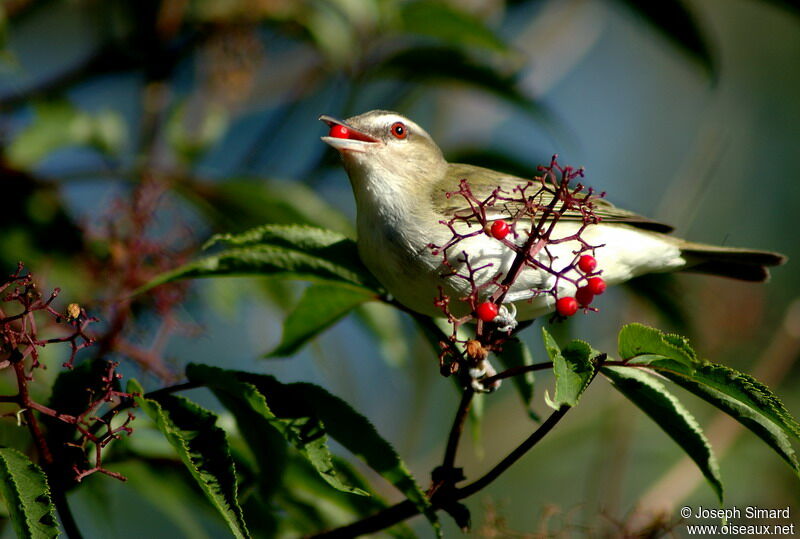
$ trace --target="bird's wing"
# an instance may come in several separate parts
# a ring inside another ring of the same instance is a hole
[[[446,194],[458,191],[460,180],[467,179],[470,190],[477,200],[484,201],[498,187],[507,193],[510,198],[514,198],[512,191],[515,187],[526,185],[529,180],[488,169],[464,164],[450,164],[446,176],[436,184],[431,194],[433,206],[438,214],[452,217],[461,214],[470,214],[472,210],[463,196],[457,195],[446,196]],[[648,230],[664,233],[672,232],[673,227],[644,217],[630,211],[619,208],[602,198],[593,198],[594,213],[605,223],[622,223]],[[523,207],[520,203],[508,202],[497,202],[494,206],[486,208],[488,220],[507,218]],[[584,217],[578,212],[570,209],[560,219],[567,221],[581,221]],[[552,193],[543,190],[539,195],[539,203],[545,205],[552,200]],[[534,190],[527,191],[533,195]]]

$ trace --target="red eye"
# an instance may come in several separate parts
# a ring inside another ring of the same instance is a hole
[[[407,129],[405,125],[401,122],[396,122],[391,126],[390,131],[393,136],[398,139],[405,139],[407,136]]]

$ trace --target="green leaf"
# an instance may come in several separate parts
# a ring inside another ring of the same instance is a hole
[[[240,230],[269,223],[282,224],[302,224],[327,228],[349,236],[354,236],[353,228],[348,218],[320,197],[316,191],[296,181],[285,181],[265,180],[261,178],[229,179],[223,182],[211,182],[191,181],[184,183],[179,183],[176,187],[183,196],[216,222],[219,228],[226,230]]]
[[[405,33],[416,34],[436,38],[448,44],[459,46],[473,46],[499,52],[509,52],[508,45],[495,34],[484,22],[463,9],[459,9],[441,0],[417,0],[400,5],[401,28]]]
[[[698,362],[696,354],[689,344],[687,339],[678,335],[664,333],[656,329],[634,322],[623,327],[618,336],[618,349],[621,359],[628,360],[646,354],[653,354],[671,358],[686,365],[691,365]]]
[[[18,538],[50,538],[59,536],[59,530],[47,480],[42,470],[26,456],[15,449],[2,447],[0,451],[0,491],[7,507],[14,530]]]
[[[288,457],[288,450],[284,434],[273,426],[269,419],[254,409],[244,394],[241,398],[228,398],[222,395],[217,395],[218,398],[234,417],[240,434],[245,441],[254,459],[257,468],[254,472],[261,496],[265,499],[269,499],[284,486],[284,477],[285,467]],[[298,424],[289,426],[299,428]]]
[[[512,339],[503,344],[503,350],[496,354],[499,361],[505,369],[516,367],[528,366],[533,364],[533,357],[528,347],[524,342],[518,339]],[[534,395],[534,372],[529,372],[522,375],[512,377],[513,381],[522,400],[527,409],[530,405]]]
[[[618,0],[623,4],[661,33],[690,58],[696,62],[710,75],[715,75],[714,61],[710,48],[694,14],[688,9],[682,0],[660,0],[655,2],[647,0]]]
[[[301,11],[295,20],[304,27],[320,54],[324,55],[329,64],[337,68],[349,64],[358,53],[358,34],[356,26],[347,18],[347,13],[338,8],[335,2],[311,2],[303,4],[307,8]],[[363,0],[360,4],[367,4]]]
[[[479,62],[460,50],[444,47],[418,47],[403,50],[388,58],[371,72],[370,76],[381,77],[393,77],[408,81],[430,84],[447,83],[459,83],[486,92],[506,101],[538,120],[551,121],[545,109],[524,93],[517,83],[517,73],[507,74],[488,64]]]
[[[330,529],[348,524],[371,515],[387,507],[386,502],[372,492],[370,496],[354,496],[341,491],[329,488],[316,471],[306,460],[295,456],[287,462],[285,486],[276,496],[275,501],[287,518],[281,523],[286,526],[288,520],[293,528],[291,536],[312,535],[322,529]],[[352,465],[345,460],[334,456],[333,464],[344,475],[349,483],[356,485],[364,491],[369,491],[370,487]],[[415,537],[404,523],[381,532],[394,537]]]
[[[722,365],[708,363],[689,366],[673,359],[655,355],[646,355],[634,360],[633,364],[644,365],[660,374],[723,411],[741,423],[769,445],[800,475],[800,468],[790,438],[800,439],[800,425],[789,413],[778,398],[765,386],[748,375]]]
[[[361,304],[356,310],[357,318],[362,324],[377,340],[382,356],[387,363],[394,367],[399,367],[408,363],[409,351],[408,338],[398,309],[385,303],[372,301]]]
[[[357,290],[322,284],[309,286],[292,312],[288,316],[284,324],[281,342],[267,357],[283,357],[292,355],[309,341],[333,325],[359,305],[374,298],[374,294],[361,290]]]
[[[395,486],[414,503],[438,530],[438,519],[427,498],[391,445],[382,438],[366,418],[354,410],[344,401],[317,386],[306,383],[282,384],[271,376],[232,371],[202,365],[190,364],[186,371],[188,379],[207,385],[216,394],[231,398],[241,398],[245,396],[249,405],[269,419],[279,419],[283,422],[298,426],[300,430],[291,430],[286,426],[284,432],[287,439],[302,451],[306,451],[306,455],[326,480],[344,484],[333,468],[327,465],[325,454],[321,445],[307,446],[329,435]],[[270,422],[280,429],[280,425]]]
[[[595,365],[592,358],[596,355],[593,350],[587,343],[575,340],[569,343],[564,349],[560,349],[557,343],[543,326],[542,330],[545,347],[549,357],[552,361],[555,378],[555,391],[552,400],[545,392],[545,402],[552,408],[557,410],[564,406],[575,406],[583,392],[591,381],[595,371]]]
[[[248,538],[249,534],[237,498],[237,479],[226,436],[223,430],[215,425],[216,419],[215,415],[185,398],[169,395],[153,399],[143,397],[143,390],[136,380],[131,380],[128,385],[128,392],[139,394],[135,399],[138,406],[153,420],[172,446],[201,489],[226,522],[234,536],[238,538]]]
[[[150,504],[154,510],[160,513],[176,526],[184,537],[202,539],[210,537],[198,520],[196,512],[198,507],[206,506],[205,497],[192,486],[191,480],[181,468],[181,464],[171,460],[169,461],[145,458],[137,456],[137,458],[114,463],[114,470],[125,475],[128,479],[126,486],[131,488]]]
[[[696,420],[683,406],[659,381],[642,371],[629,367],[603,367],[602,372],[620,392],[643,411],[679,445],[697,465],[722,503],[723,499],[723,489],[717,461],[703,432]]]
[[[197,160],[214,144],[223,136],[228,127],[229,121],[228,111],[222,104],[211,100],[205,100],[201,103],[184,98],[174,109],[166,124],[165,132],[167,141],[175,153],[182,158],[183,162],[189,164]]]
[[[333,457],[328,448],[326,431],[317,418],[309,416],[279,417],[270,407],[266,398],[255,384],[240,379],[235,372],[199,365],[191,365],[186,369],[189,379],[207,386],[211,389],[223,405],[230,410],[240,423],[240,430],[253,448],[258,449],[249,436],[257,437],[264,430],[268,436],[271,432],[276,431],[299,451],[311,464],[328,484],[339,490],[359,495],[369,495],[364,491],[346,482],[333,465]],[[256,421],[253,414],[262,420],[260,424]],[[279,403],[278,408],[285,404]],[[253,431],[253,426],[259,430]]]
[[[665,334],[655,329],[632,323],[622,329],[619,336],[619,349],[621,357],[634,365],[646,366],[725,412],[751,430],[771,447],[800,475],[800,466],[790,441],[791,438],[800,439],[800,425],[789,413],[777,397],[765,386],[750,376],[725,366],[699,360],[686,339],[676,335]]]
[[[796,16],[800,16],[800,3],[796,0],[764,0],[764,1],[772,4]]]
[[[202,258],[156,277],[136,292],[141,293],[159,285],[183,279],[226,276],[257,275],[286,279],[293,279],[328,282],[363,290],[379,293],[380,286],[360,260],[355,242],[337,233],[328,230],[307,226],[265,225],[237,235],[226,234],[213,237],[206,245],[225,244],[233,247],[216,254]]]
[[[82,111],[66,101],[48,101],[35,104],[35,115],[33,121],[16,136],[6,150],[7,159],[13,166],[23,169],[30,169],[45,157],[56,150],[72,146],[90,146],[106,154],[112,154],[120,151],[125,139],[125,122],[118,113],[111,111],[104,111],[92,114]]]
[[[0,4],[0,62],[6,62],[8,58],[7,46],[8,42],[8,19],[5,5]]]

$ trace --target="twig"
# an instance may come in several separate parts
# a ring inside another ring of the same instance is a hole
[[[90,434],[94,435],[102,426],[110,424],[110,421],[121,411],[133,406],[134,400],[131,398],[124,398],[113,408],[107,411],[97,422],[93,424],[89,430]],[[177,384],[159,389],[148,393],[145,393],[143,397],[149,399],[182,391],[200,387],[200,384],[195,382],[184,382],[186,383]]]
[[[435,495],[431,497],[431,503],[435,509],[439,509],[445,504],[460,500],[470,496],[487,486],[546,435],[563,417],[570,407],[563,407],[553,413],[521,444],[516,449],[482,477],[464,487],[453,490],[451,495],[446,498]],[[417,514],[419,510],[411,501],[406,500],[363,519],[352,524],[310,536],[315,539],[348,538],[376,532],[397,524]]]
[[[483,379],[482,383],[489,386],[495,382],[503,379],[516,376],[530,372],[552,368],[553,364],[552,362],[546,362],[530,365],[512,367],[493,376]]]
[[[483,489],[496,479],[527,452],[539,442],[564,416],[570,410],[570,406],[562,406],[551,414],[546,421],[539,426],[531,435],[487,473],[477,480],[463,487],[456,490],[458,499],[463,499]]]
[[[470,386],[463,391],[462,396],[449,436],[442,464],[442,469],[449,472],[453,469],[457,451],[464,424],[471,406],[474,395],[474,391]]]
[[[50,483],[51,495],[61,522],[67,536],[71,539],[80,539],[82,536],[67,501],[66,494],[63,487],[57,479],[58,475],[53,469],[53,457],[35,414],[32,406],[35,402],[31,399],[27,385],[28,379],[25,373],[23,361],[17,361],[13,365],[18,384],[19,393],[16,397],[22,409],[24,418],[36,446],[42,464]]]
[[[554,412],[525,440],[508,455],[480,478],[463,487],[436,491],[429,498],[434,509],[439,509],[470,496],[488,486],[536,445],[543,437],[549,433],[572,407],[563,406]],[[348,538],[376,532],[397,524],[417,514],[419,510],[411,501],[406,500],[354,523],[338,528],[310,536],[314,538]],[[456,454],[452,448],[452,457],[450,457],[452,439],[457,425],[463,425],[463,419],[459,420],[466,397],[462,398],[445,455],[445,463]],[[594,372],[587,385],[593,381],[606,359],[606,354],[600,354],[595,360]]]

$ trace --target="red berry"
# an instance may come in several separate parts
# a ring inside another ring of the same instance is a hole
[[[578,302],[580,306],[584,307],[590,305],[593,300],[595,295],[592,291],[587,285],[578,289],[575,297]]]
[[[496,304],[489,302],[485,302],[478,305],[476,313],[477,313],[478,318],[485,322],[490,322],[494,320],[498,314],[498,307]]]
[[[579,258],[578,265],[579,269],[584,273],[592,273],[596,269],[597,265],[597,261],[593,256],[589,255],[583,255]]]
[[[597,295],[602,294],[605,290],[607,285],[603,279],[599,277],[593,277],[588,280],[588,282],[585,288],[590,290],[592,294]]]
[[[346,139],[350,138],[350,132],[348,128],[344,126],[336,124],[332,126],[329,133],[330,137]]]
[[[510,227],[506,221],[502,220],[497,220],[492,223],[491,230],[491,234],[494,238],[499,239],[503,239],[508,235],[510,231]]]
[[[563,297],[558,299],[556,303],[556,310],[559,315],[567,317],[574,315],[578,310],[579,305],[577,300],[573,297]]]

